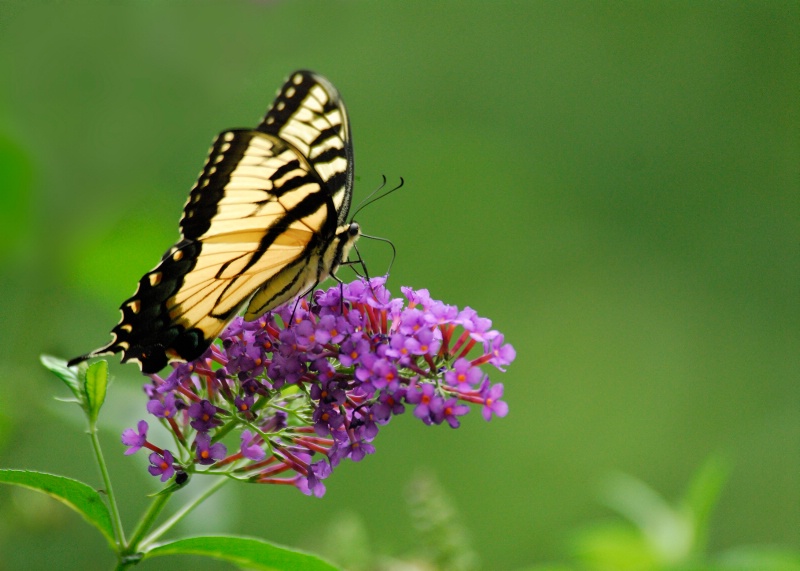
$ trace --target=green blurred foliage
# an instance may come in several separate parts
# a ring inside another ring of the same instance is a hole
[[[389,286],[427,287],[438,298],[488,315],[517,349],[518,359],[503,378],[511,414],[487,425],[475,414],[457,431],[427,427],[403,417],[382,432],[375,457],[339,469],[323,500],[308,499],[294,490],[239,487],[185,531],[239,532],[313,549],[328,515],[349,509],[364,518],[371,535],[398,553],[414,540],[405,518],[395,516],[394,497],[420,465],[430,467],[458,503],[480,559],[501,570],[554,559],[574,527],[598,515],[592,487],[608,469],[634,474],[671,498],[709,451],[724,450],[734,463],[708,541],[712,553],[735,545],[800,544],[800,255],[800,107],[800,5],[796,2],[568,2],[276,1],[35,3],[17,0],[0,3],[0,272],[0,353],[6,366],[0,394],[5,421],[0,466],[39,469],[97,483],[86,441],[73,417],[52,415],[47,399],[62,389],[37,362],[40,353],[69,357],[105,343],[121,302],[176,238],[179,213],[213,136],[225,128],[254,125],[287,73],[302,66],[324,73],[341,90],[351,114],[356,156],[356,201],[387,179],[406,178],[404,189],[358,215],[364,231],[391,238],[400,251]],[[0,568],[107,569],[96,540],[69,514],[18,525],[0,525]],[[136,494],[153,489],[142,458],[123,458],[118,435],[145,411],[135,367],[113,366],[103,438],[119,490],[132,487],[122,513],[130,521],[144,503]],[[384,246],[363,244],[373,275],[389,261]],[[0,494],[0,522],[20,517],[19,503]]]

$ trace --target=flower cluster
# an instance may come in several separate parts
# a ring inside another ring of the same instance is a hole
[[[376,450],[372,443],[380,428],[411,405],[415,416],[427,424],[447,424],[456,429],[472,403],[481,406],[484,419],[508,414],[501,383],[492,385],[480,366],[489,363],[502,371],[515,358],[515,351],[491,325],[469,308],[462,309],[431,299],[427,290],[402,289],[405,299],[391,297],[382,277],[335,286],[326,291],[316,291],[310,303],[305,299],[287,304],[250,323],[237,317],[200,359],[176,366],[166,378],[151,374],[152,383],[144,387],[150,399],[146,409],[172,431],[176,447],[171,451],[156,446],[147,439],[148,423],[140,421],[136,429],[127,429],[121,437],[129,455],[143,447],[151,450],[149,472],[166,482],[177,473],[181,481],[202,465],[204,470],[254,482],[292,484],[307,494],[324,495],[323,481],[343,459],[359,461]],[[223,440],[230,442],[233,431],[239,431],[238,450],[230,453]]]

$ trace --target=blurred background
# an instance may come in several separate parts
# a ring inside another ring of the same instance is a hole
[[[5,367],[0,387],[0,466],[43,470],[101,484],[79,416],[53,398],[67,392],[37,361],[41,352],[67,358],[107,343],[121,303],[177,237],[181,209],[215,135],[226,128],[255,126],[285,77],[299,67],[324,73],[340,89],[350,112],[356,158],[356,202],[386,179],[407,181],[403,189],[359,214],[363,231],[391,239],[399,250],[388,287],[428,288],[434,297],[488,316],[517,351],[516,363],[492,379],[504,383],[510,414],[487,424],[475,410],[458,430],[425,426],[407,414],[386,427],[376,441],[377,454],[336,471],[322,500],[285,487],[229,486],[181,532],[242,533],[320,552],[348,528],[366,537],[371,552],[403,558],[420,545],[406,491],[424,481],[444,489],[473,556],[473,568],[508,570],[554,562],[576,565],[580,530],[618,517],[608,506],[608,474],[630,474],[615,480],[617,499],[648,485],[674,506],[709,457],[720,458],[726,474],[706,539],[708,557],[742,546],[800,547],[800,81],[800,5],[796,2],[446,2],[291,1],[31,3],[20,0],[0,3],[0,349]],[[109,569],[113,564],[100,536],[72,512],[44,496],[0,486],[0,569]],[[111,360],[115,380],[102,424],[107,457],[127,525],[131,526],[156,487],[143,454],[124,458],[118,435],[145,415],[138,368]],[[390,259],[386,246],[364,244],[371,274],[381,274]],[[138,567],[158,570],[164,560]]]

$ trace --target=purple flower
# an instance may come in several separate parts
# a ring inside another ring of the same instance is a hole
[[[244,457],[257,462],[262,460],[265,458],[266,454],[264,450],[260,445],[259,440],[260,436],[259,435],[248,430],[244,430],[241,435],[240,451],[243,457]]]
[[[451,386],[464,390],[481,382],[483,375],[480,368],[472,366],[469,360],[462,358],[458,358],[453,365],[453,370],[445,372],[445,382]]]
[[[435,386],[428,383],[421,384],[417,384],[413,387],[409,387],[406,396],[407,402],[418,405],[414,408],[414,416],[421,419],[426,424],[431,424],[434,420],[432,416],[433,409],[432,408],[441,397],[435,394]]]
[[[314,411],[312,417],[316,434],[323,437],[328,435],[343,425],[345,418],[336,408],[328,404],[321,404]]]
[[[307,476],[298,478],[296,485],[305,495],[313,495],[316,497],[321,497],[326,493],[326,488],[322,481],[330,475],[331,471],[329,463],[324,460],[320,460],[311,465],[307,471]]]
[[[508,405],[503,401],[498,400],[502,397],[504,388],[502,384],[499,383],[492,386],[488,386],[488,376],[481,391],[481,395],[484,401],[484,405],[482,409],[482,414],[486,421],[490,421],[493,414],[499,417],[503,417],[507,415],[508,411]]]
[[[321,406],[328,405],[342,405],[346,400],[347,395],[344,389],[340,387],[338,381],[329,380],[312,385],[310,393],[311,398],[319,401]]]
[[[166,379],[164,384],[160,385],[157,390],[158,393],[164,393],[175,390],[180,384],[189,382],[191,380],[191,376],[195,368],[195,362],[201,362],[202,356],[197,361],[189,363],[182,363],[175,366]]]
[[[298,343],[310,349],[316,346],[314,345],[327,343],[329,338],[324,329],[319,332],[318,332],[314,322],[310,320],[302,320],[295,328],[296,339]]]
[[[361,461],[367,454],[371,454],[375,452],[375,447],[370,443],[365,440],[355,440],[350,442],[343,450],[345,456],[349,457],[352,461],[357,462]]]
[[[479,317],[475,311],[471,307],[466,307],[458,314],[457,321],[469,333],[471,338],[479,342],[490,340],[498,334],[498,331],[489,331],[492,323],[490,319]]]
[[[350,428],[353,429],[357,437],[368,441],[372,441],[378,433],[379,429],[375,421],[376,419],[370,407],[365,406],[353,412],[353,417],[350,424]]]
[[[215,406],[209,401],[204,399],[200,402],[193,403],[188,409],[188,416],[193,419],[190,426],[199,432],[206,432],[223,423],[215,417],[217,411]]]
[[[321,383],[327,383],[334,379],[337,371],[326,358],[318,358],[312,362],[309,368],[311,371],[316,373]],[[312,394],[312,398],[319,398],[313,396]]]
[[[417,331],[414,337],[419,343],[416,348],[412,353],[416,355],[436,355],[441,344],[441,333],[438,328],[427,328]]]
[[[409,301],[411,306],[416,305],[421,305],[423,309],[428,309],[432,302],[428,289],[415,290],[406,286],[404,286],[400,289]]]
[[[292,484],[304,493],[319,497],[325,493],[324,481],[344,458],[357,462],[376,451],[372,441],[392,418],[412,406],[414,415],[425,423],[458,427],[470,404],[481,406],[484,418],[507,415],[502,385],[492,386],[480,367],[490,364],[502,369],[515,358],[514,348],[470,307],[463,310],[431,298],[429,291],[402,288],[405,297],[392,298],[382,277],[339,285],[283,305],[248,323],[238,316],[198,361],[175,366],[166,379],[151,374],[147,410],[159,418],[167,418],[179,444],[193,441],[194,463],[206,466],[205,473],[246,473],[252,482]],[[149,472],[166,480],[185,471],[170,454],[147,441],[147,424],[143,422],[121,435],[129,455],[144,446],[158,452],[150,455]],[[229,431],[240,438],[238,452],[230,456],[220,441]]]
[[[157,398],[153,398],[148,402],[147,407],[148,412],[157,417],[162,418],[173,418],[177,412],[175,393],[169,392],[163,396],[163,402]]]
[[[397,415],[405,412],[405,406],[402,404],[406,394],[405,388],[400,388],[394,391],[382,391],[377,402],[373,405],[372,410],[374,416],[377,421],[381,423],[387,423],[391,415]]]
[[[432,407],[433,411],[432,415],[437,424],[446,421],[453,428],[457,428],[461,425],[457,417],[465,415],[469,412],[469,407],[464,404],[460,404],[457,398],[451,398],[444,401],[440,400],[435,402]]]
[[[246,395],[244,396],[239,396],[235,397],[234,405],[240,413],[252,416],[251,410],[256,399],[251,395]]]
[[[503,366],[510,364],[514,360],[516,353],[513,347],[509,344],[503,344],[504,338],[503,334],[499,334],[491,340],[484,343],[486,353],[491,354],[492,358],[488,361],[502,371],[506,371]]]
[[[323,331],[328,340],[320,343],[329,343],[340,344],[345,338],[347,333],[351,331],[350,325],[346,319],[340,316],[328,315],[323,315],[317,324],[317,337],[318,341]]]
[[[430,324],[436,325],[448,323],[454,320],[458,314],[458,308],[454,306],[448,305],[438,301],[431,304],[424,314],[425,321]]]
[[[416,339],[397,332],[390,336],[389,345],[385,352],[385,356],[394,360],[404,366],[408,365],[411,361],[411,356],[418,354],[419,341]]]
[[[339,359],[342,365],[346,366],[350,366],[357,362],[361,359],[362,355],[369,354],[370,348],[370,342],[362,337],[356,337],[354,336],[345,341],[340,348],[339,355]]]
[[[146,442],[148,428],[148,423],[143,420],[138,422],[137,426],[138,432],[130,428],[124,430],[121,439],[123,444],[129,447],[125,452],[125,455],[129,455],[138,451]]]
[[[173,465],[174,460],[172,455],[169,450],[163,450],[163,456],[155,452],[151,453],[149,457],[150,466],[147,468],[151,475],[156,476],[161,476],[161,481],[165,482],[171,478],[175,473],[175,469]]]
[[[259,375],[264,369],[264,365],[265,361],[262,347],[257,344],[254,339],[253,341],[245,345],[244,350],[236,361],[229,360],[226,368],[230,374],[236,373],[240,379],[243,377],[250,377]],[[253,338],[255,336],[251,332],[246,332],[244,336]]]
[[[417,309],[406,309],[401,315],[399,327],[399,332],[407,336],[415,335],[419,331],[428,326],[425,320],[425,316],[423,312]]]
[[[268,368],[268,375],[276,389],[286,384],[295,384],[305,372],[305,365],[303,361],[304,353],[298,351],[285,353],[287,345],[281,345],[281,354],[274,355],[272,362]]]
[[[370,367],[371,377],[370,377],[372,386],[377,389],[383,388],[396,380],[398,375],[396,367],[387,360],[382,358],[374,361]]]
[[[323,497],[326,491],[326,487],[320,479],[309,470],[308,476],[298,476],[295,482],[296,487],[305,495],[313,495],[319,498]]]
[[[212,445],[210,435],[206,432],[199,432],[195,438],[196,450],[196,458],[199,463],[205,465],[213,464],[218,460],[224,458],[227,452],[226,448],[223,444],[218,442]]]

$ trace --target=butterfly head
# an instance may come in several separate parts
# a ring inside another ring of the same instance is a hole
[[[350,223],[341,226],[337,229],[335,242],[336,246],[336,250],[334,254],[331,274],[333,274],[342,263],[346,262],[350,251],[361,234],[360,225],[352,220]]]

